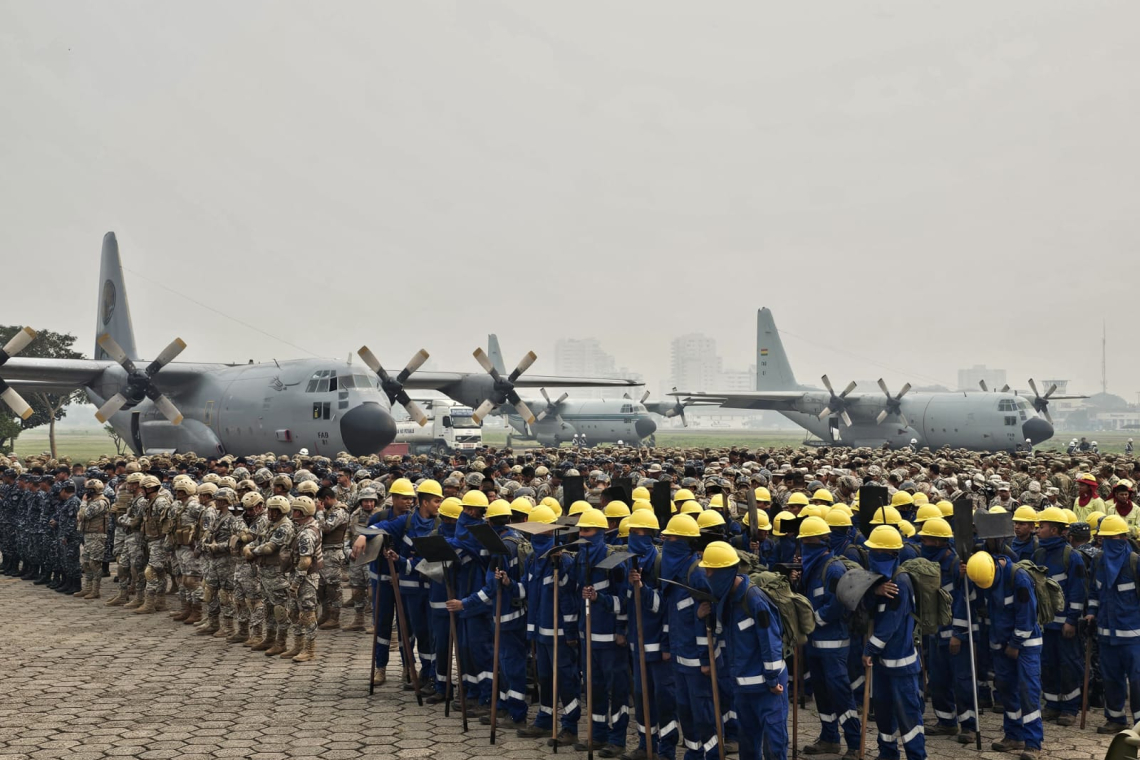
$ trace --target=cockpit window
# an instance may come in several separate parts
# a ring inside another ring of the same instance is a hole
[[[335,370],[318,370],[309,381],[306,387],[306,393],[337,391],[338,387],[338,378]],[[344,380],[348,380],[349,376],[345,376]],[[342,382],[339,387],[345,387]]]
[[[1015,401],[1012,399],[1001,399],[999,402],[998,411],[1006,412],[1007,411],[1015,411],[1016,407]]]

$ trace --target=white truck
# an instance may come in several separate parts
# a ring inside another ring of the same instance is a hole
[[[434,453],[439,455],[473,451],[482,445],[482,432],[481,425],[473,421],[473,409],[451,400],[441,399],[416,400],[428,417],[427,423],[422,427],[411,420],[397,422],[397,443],[406,443],[411,454]]]

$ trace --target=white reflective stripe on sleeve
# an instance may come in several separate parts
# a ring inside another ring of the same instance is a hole
[[[780,670],[785,668],[785,662],[782,658],[781,660],[763,663],[765,670]]]
[[[591,638],[593,642],[598,642],[607,643],[614,642],[615,638],[614,634],[606,634],[592,633]]]
[[[429,602],[430,609],[446,610],[446,602]]]
[[[661,652],[661,643],[646,643],[645,646],[645,653],[656,652]]]
[[[885,642],[877,637],[872,635],[869,640],[869,643],[876,648],[881,649],[885,647]]]
[[[1025,640],[1022,645],[1023,648],[1029,648],[1033,647],[1042,646],[1043,642],[1042,636],[1029,639]]]
[[[1004,598],[1004,605],[1008,606],[1013,604],[1015,598],[1011,595]]]
[[[814,611],[814,617],[817,627],[822,627],[826,625],[825,621],[823,620],[818,611]]]
[[[681,657],[678,656],[676,659],[678,664],[685,667],[698,667],[702,664],[699,659],[696,659]]]
[[[488,595],[483,591],[481,590],[477,592],[477,596],[481,601],[485,603],[489,603],[490,599]]]
[[[1077,602],[1071,602],[1069,606],[1070,610],[1079,612],[1083,609],[1081,603]]]
[[[1067,577],[1066,573],[1063,572],[1049,576],[1051,580],[1053,580],[1059,583],[1064,581]]]
[[[745,630],[755,625],[755,619],[750,617],[744,619],[740,621],[737,625],[740,630]]]
[[[1028,638],[1033,632],[1029,630],[1014,629],[1013,635],[1019,638]]]
[[[812,647],[819,649],[837,649],[849,646],[851,641],[848,639],[843,639],[841,640],[820,640],[811,642]]]
[[[812,590],[812,597],[819,597],[824,595],[825,591],[824,587],[820,587]]]
[[[1117,637],[1126,638],[1132,638],[1140,636],[1140,630],[1130,630],[1116,629],[1113,634]]]
[[[1121,583],[1117,585],[1117,591],[1126,591],[1135,590],[1136,587],[1135,582],[1129,582],[1127,583]]]
[[[676,604],[676,609],[681,610],[685,609],[693,605],[694,601],[692,597],[687,597]]]
[[[1088,599],[1088,605],[1089,609],[1099,607],[1099,599]]]
[[[520,618],[525,614],[525,610],[516,610],[516,611],[503,615],[499,618],[501,623],[505,623],[513,621]]]
[[[606,590],[609,586],[609,580],[603,580],[598,582],[591,584],[595,591]]]

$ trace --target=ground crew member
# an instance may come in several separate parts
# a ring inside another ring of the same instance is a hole
[[[1065,606],[1043,630],[1043,652],[1042,689],[1045,702],[1044,721],[1054,720],[1060,726],[1073,726],[1080,706],[1084,664],[1082,648],[1077,626],[1084,611],[1087,599],[1086,565],[1080,553],[1072,549],[1064,535],[1069,523],[1059,507],[1048,507],[1038,515],[1038,548],[1033,557],[1034,563],[1046,567],[1050,577],[1061,585],[1065,595]]]
[[[740,723],[740,760],[784,760],[787,756],[788,671],[783,658],[782,626],[778,611],[762,590],[752,584],[747,576],[738,574],[739,556],[729,544],[717,541],[706,547],[699,564],[704,569],[710,592],[718,601],[716,609],[709,611],[707,603],[701,605],[701,611],[716,615],[722,629],[726,648],[726,659],[736,694],[735,702]]]
[[[478,700],[475,707],[468,706],[468,715],[479,717],[489,714],[492,679],[491,667],[493,662],[491,615],[484,605],[466,605],[464,600],[481,590],[485,580],[489,554],[471,531],[472,526],[484,523],[484,514],[490,503],[483,491],[471,490],[464,494],[461,503],[463,510],[458,520],[452,544],[460,560],[454,591],[456,598],[449,599],[446,605],[449,612],[457,613],[456,630],[456,651],[462,665],[464,684],[467,696]]]
[[[1102,540],[1102,552],[1094,559],[1086,619],[1097,631],[1104,694],[1106,723],[1097,729],[1100,734],[1113,734],[1125,729],[1129,723],[1140,720],[1140,608],[1138,590],[1137,560],[1128,538],[1128,526],[1119,515],[1109,515],[1101,520],[1097,534]],[[1133,716],[1126,715],[1126,699],[1131,701]]]
[[[1004,555],[994,556],[984,551],[973,554],[966,566],[969,579],[982,590],[987,606],[990,624],[989,642],[993,655],[996,691],[1004,708],[1003,739],[992,743],[992,750],[1016,753],[1027,760],[1038,760],[1044,735],[1041,714],[1041,667],[1042,635],[1037,620],[1037,603],[1033,581],[1025,570],[1016,567],[1012,559]]]
[[[426,700],[428,704],[438,704],[446,700],[447,683],[450,679],[450,614],[445,606],[448,599],[446,584],[439,578],[431,581],[428,597],[430,616],[431,639],[433,648],[435,668],[434,693]],[[462,513],[461,500],[456,497],[447,497],[442,502],[439,509],[439,524],[435,534],[443,536],[449,540],[453,539],[458,518]]]
[[[878,734],[879,759],[884,760],[897,760],[901,743],[908,760],[920,760],[926,757],[919,675],[921,669],[914,643],[914,626],[915,596],[909,574],[898,573],[899,555],[903,547],[902,537],[894,526],[883,524],[874,529],[865,544],[868,551],[869,570],[887,578],[868,594],[865,601],[871,605],[872,631],[863,649],[863,665],[872,667],[872,697]]]

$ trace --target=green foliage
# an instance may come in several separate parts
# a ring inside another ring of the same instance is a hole
[[[33,410],[32,416],[20,424],[20,429],[27,430],[38,427],[63,418],[66,414],[65,407],[69,404],[84,398],[82,391],[78,390],[69,394],[29,393],[21,394]],[[84,359],[86,355],[71,349],[77,338],[73,335],[42,330],[34,341],[20,354],[18,358]],[[0,345],[4,345],[22,326],[0,325]],[[0,424],[0,443],[3,442],[3,426]]]
[[[21,431],[20,423],[5,405],[0,411],[0,454],[8,454],[12,449],[16,438]]]

